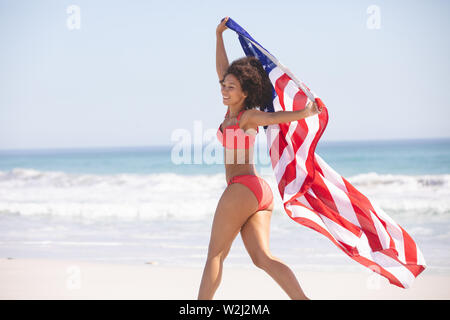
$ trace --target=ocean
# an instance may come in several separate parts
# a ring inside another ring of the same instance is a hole
[[[203,267],[206,257],[212,220],[219,199],[226,186],[223,162],[208,160],[204,153],[208,146],[190,148],[189,156],[180,162],[179,145],[152,147],[0,151],[0,258],[45,258],[172,266]],[[429,139],[423,140],[319,142],[316,152],[334,169],[370,199],[374,201],[412,236],[422,251],[428,266],[425,272],[450,273],[450,139]],[[276,201],[271,224],[271,252],[296,270],[360,270],[361,266],[349,258],[325,237],[291,220],[284,211],[263,139],[259,141],[259,160],[256,164],[257,171],[271,186]],[[252,263],[238,235],[224,265],[252,268]],[[220,148],[216,148],[213,159],[223,160]]]

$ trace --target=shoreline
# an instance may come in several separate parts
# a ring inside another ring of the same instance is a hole
[[[70,299],[98,299],[193,300],[197,299],[197,293],[203,269],[195,267],[168,267],[149,264],[139,265],[48,259],[14,259],[0,258],[0,300],[44,299]],[[399,288],[388,283],[387,280],[371,272],[330,272],[293,270],[307,296],[313,300],[382,299],[392,300],[415,299],[450,299],[450,275],[427,274],[426,270],[416,279],[412,287],[408,289]],[[269,275],[257,268],[245,268],[227,267],[225,262],[221,284],[215,294],[214,300],[289,300],[289,298]]]

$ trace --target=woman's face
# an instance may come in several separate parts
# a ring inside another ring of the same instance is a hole
[[[245,99],[247,96],[242,90],[241,86],[237,78],[231,74],[227,74],[224,80],[221,84],[221,92],[223,97],[223,101],[224,105],[229,105],[227,106],[235,105],[239,105],[243,104]]]

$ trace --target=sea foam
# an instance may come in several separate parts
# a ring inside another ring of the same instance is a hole
[[[170,173],[146,174],[78,174],[55,171],[41,171],[33,169],[16,168],[9,171],[0,171],[0,213],[13,213],[23,215],[41,215],[72,216],[84,218],[101,219],[105,217],[114,217],[128,219],[161,219],[188,220],[209,219],[213,216],[221,195],[226,187],[225,174],[186,175]],[[345,178],[355,187],[392,217],[404,216],[419,222],[423,219],[433,219],[437,221],[448,221],[450,217],[450,175],[403,175],[381,174],[372,172]],[[270,185],[275,197],[275,213],[282,213],[283,207],[274,176],[261,175]]]

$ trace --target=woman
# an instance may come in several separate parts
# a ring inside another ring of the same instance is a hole
[[[207,258],[198,294],[198,299],[212,299],[221,281],[223,262],[229,251],[236,236],[240,232],[244,244],[254,264],[268,273],[292,299],[307,299],[291,269],[279,259],[273,256],[269,249],[270,220],[273,208],[273,194],[270,187],[265,180],[258,176],[252,160],[254,139],[259,126],[296,121],[320,112],[316,103],[309,103],[305,109],[297,111],[275,112],[267,112],[256,110],[256,106],[262,108],[272,97],[272,87],[268,77],[259,61],[251,56],[236,60],[229,66],[222,35],[227,28],[225,24],[229,17],[225,17],[216,30],[216,68],[222,88],[223,103],[229,107],[224,121],[219,127],[217,137],[224,146],[224,151],[227,186],[218,203],[213,221]]]

